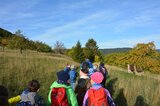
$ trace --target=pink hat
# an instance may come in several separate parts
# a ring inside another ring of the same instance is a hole
[[[97,72],[96,72],[92,74],[91,77],[91,78],[95,83],[100,84],[104,78],[105,77],[101,74],[103,73]]]

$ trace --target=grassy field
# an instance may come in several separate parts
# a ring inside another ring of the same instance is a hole
[[[109,77],[107,80],[107,87],[106,87],[110,92],[116,104],[116,106],[160,106],[160,75],[157,75],[149,73],[144,73],[144,75],[142,76],[138,76],[133,74],[127,73],[127,70],[125,69],[119,68],[112,66],[107,66],[107,67],[109,71]]]
[[[17,95],[21,93],[27,85],[28,81],[35,79],[39,80],[41,84],[41,87],[39,92],[44,98],[47,102],[47,97],[49,90],[49,88],[52,83],[52,82],[56,80],[56,75],[55,73],[61,69],[64,69],[65,65],[68,63],[76,65],[79,65],[70,58],[65,56],[52,54],[40,53],[36,52],[26,51],[22,54],[19,53],[19,51],[8,51],[4,52],[0,52],[0,85],[3,85],[7,87],[9,91],[9,97],[12,97]],[[106,88],[109,90],[116,104],[116,106],[160,106],[160,76],[148,73],[146,73],[142,76],[138,76],[131,74],[127,73],[127,70],[120,68],[112,66],[107,66],[107,67],[109,71],[109,77],[107,80]]]
[[[50,86],[56,79],[56,72],[64,68],[67,63],[77,65],[79,65],[72,60],[72,59],[62,55],[58,55],[52,54],[41,53],[26,51],[22,54],[19,53],[19,51],[9,51],[5,52],[0,52],[0,85],[3,85],[7,87],[9,91],[9,97],[12,97],[17,95],[21,93],[27,85],[29,80],[36,79],[40,82],[41,85],[39,93],[44,97],[47,102],[47,97],[50,87]]]

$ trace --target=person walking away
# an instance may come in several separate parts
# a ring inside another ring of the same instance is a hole
[[[104,63],[102,62],[101,61],[99,68],[99,72],[101,72],[103,74],[104,78],[102,82],[101,83],[104,88],[105,86],[106,80],[108,76],[108,73],[107,68],[106,68]]]
[[[69,75],[69,71],[71,70],[71,68],[70,64],[67,63],[66,67],[64,68],[64,72],[65,70]]]
[[[17,106],[44,106],[45,104],[43,99],[38,93],[40,87],[40,83],[36,80],[33,80],[28,83],[28,87],[24,90],[20,96],[20,100],[21,99],[19,103],[18,102]]]
[[[73,64],[71,67],[71,71],[69,72],[70,82],[71,87],[72,85],[73,90],[75,90],[76,79],[78,75],[76,71],[76,68]]]
[[[100,84],[102,81],[104,77],[103,77],[102,73],[98,72],[96,72],[92,74],[91,77],[91,83],[92,87],[86,92],[83,102],[83,106],[115,106],[115,103],[113,101],[113,99],[112,99],[108,90],[102,87],[102,85]]]
[[[57,73],[58,80],[53,82],[50,88],[49,95],[48,94],[48,99],[50,106],[78,106],[78,105],[77,101],[76,96],[72,88],[69,84],[69,77],[68,73],[63,70],[62,70],[58,72]]]
[[[0,86],[0,106],[9,106],[8,99],[8,91],[6,87],[1,85]]]
[[[80,79],[79,77],[78,82],[75,88],[75,93],[77,94],[78,106],[82,106],[84,97],[86,92],[90,87],[91,86],[90,81],[88,74],[88,69],[81,69],[80,72]]]

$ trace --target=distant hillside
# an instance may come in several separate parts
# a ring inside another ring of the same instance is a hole
[[[104,54],[116,53],[121,52],[127,52],[133,48],[112,48],[110,49],[98,49]]]
[[[0,38],[3,37],[1,38],[6,37],[4,38],[11,37],[13,34],[12,33],[4,29],[0,28]]]
[[[116,53],[127,52],[133,48],[112,48],[110,49],[99,49],[105,56],[105,54]],[[158,52],[160,52],[160,49],[157,49]]]

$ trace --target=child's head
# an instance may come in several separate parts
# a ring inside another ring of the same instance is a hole
[[[96,72],[92,74],[91,77],[91,84],[95,84],[93,83],[99,84],[103,81],[104,77],[102,74],[103,73],[97,72]]]
[[[9,106],[8,101],[8,92],[7,88],[1,85],[0,86],[0,106]]]
[[[33,80],[28,83],[28,88],[30,92],[37,92],[40,87],[40,85],[38,81],[37,80]]]
[[[75,70],[77,68],[73,65],[71,65],[71,70]]]
[[[102,61],[100,64],[101,67],[104,67],[105,65]]]
[[[58,82],[64,83],[68,83],[69,81],[69,74],[65,71],[62,70],[58,72],[57,73]]]

